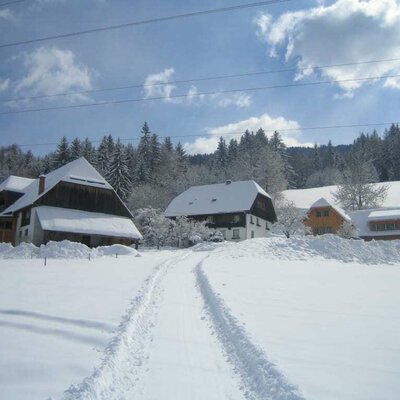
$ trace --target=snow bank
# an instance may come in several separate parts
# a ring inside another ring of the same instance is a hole
[[[75,259],[88,259],[89,257],[94,258],[106,256],[140,256],[136,250],[130,247],[118,244],[107,246],[102,246],[92,249],[81,243],[64,240],[65,241],[57,242],[51,241],[39,248],[30,243],[22,243],[14,248],[11,244],[0,243],[0,259],[17,259],[40,258]]]
[[[366,242],[362,240],[352,240],[344,239],[336,235],[324,235],[315,237],[310,236],[302,237],[293,237],[289,239],[282,237],[261,238],[249,240],[235,244],[229,244],[231,250],[227,252],[225,247],[218,250],[226,256],[228,252],[232,258],[247,257],[251,256],[256,257],[267,257],[271,259],[286,260],[309,260],[316,257],[324,259],[332,259],[344,262],[355,262],[363,264],[396,264],[400,263],[400,241],[374,241]]]

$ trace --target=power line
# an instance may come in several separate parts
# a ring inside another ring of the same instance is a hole
[[[148,19],[144,20],[134,21],[122,24],[108,26],[72,32],[39,38],[16,42],[1,44],[0,48],[4,48],[9,47],[46,41],[55,39],[71,37],[119,29],[156,23],[175,20],[184,18],[188,18],[213,14],[233,11],[281,3],[290,2],[296,0],[269,0],[238,5],[211,9],[167,16]]]
[[[399,124],[400,122],[394,122],[384,122],[372,123],[358,124],[338,125],[318,126],[314,126],[294,128],[286,128],[282,129],[278,128],[264,130],[265,133],[271,133],[277,131],[281,132],[300,131],[314,130],[333,129],[354,128],[367,127],[388,126],[394,124]],[[161,139],[169,137],[170,138],[178,138],[201,137],[215,137],[235,135],[242,135],[245,133],[242,131],[240,132],[221,132],[213,134],[211,133],[196,134],[178,135],[171,135],[157,136]],[[47,143],[16,144],[20,147],[26,147],[51,146],[59,144],[56,142],[49,142]],[[140,138],[122,138],[121,141],[136,141],[140,140]],[[101,139],[97,140],[91,140],[91,143],[97,143],[101,142]]]
[[[298,87],[306,87],[327,84],[333,84],[349,82],[356,82],[387,79],[390,78],[396,78],[400,77],[400,74],[396,74],[392,75],[388,75],[371,77],[337,80],[310,82],[300,83],[280,85],[233,89],[216,91],[201,92],[190,94],[182,94],[166,96],[162,96],[132,99],[127,99],[107,101],[73,105],[25,109],[0,112],[0,115],[18,114],[34,112],[58,110],[71,109],[84,108],[108,105],[115,105],[129,103],[139,102],[182,98],[224,94],[275,89]]]
[[[0,3],[0,8],[3,7],[13,5],[19,3],[25,2],[28,1],[32,1],[30,0],[16,0],[12,1],[9,1],[4,3]]]
[[[82,94],[86,94],[128,89],[152,87],[159,86],[206,81],[243,77],[256,76],[288,72],[302,72],[310,69],[319,70],[325,69],[367,64],[393,62],[400,61],[400,57],[395,59],[386,59],[365,61],[317,66],[311,66],[299,69],[293,68],[242,73],[226,75],[220,75],[207,77],[183,79],[184,80],[177,80],[165,82],[160,82],[152,84],[135,84],[88,90],[74,91],[44,95],[33,96],[4,99],[0,99],[0,103],[4,103],[16,101],[36,100],[40,99],[73,95]]]

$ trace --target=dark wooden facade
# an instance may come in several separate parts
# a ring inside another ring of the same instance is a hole
[[[342,226],[344,219],[333,207],[329,206],[324,206],[322,207],[315,207],[310,209],[307,214],[307,218],[304,222],[305,225],[311,228],[313,235],[319,235],[327,233],[332,233],[336,234]]]
[[[7,208],[16,201],[24,194],[21,193],[7,190],[3,190],[5,191],[0,192],[0,212],[4,211]]]
[[[0,242],[6,243],[10,243],[14,245],[15,245],[16,227],[16,218],[12,217],[0,217]]]
[[[34,205],[44,205],[57,207],[71,209],[115,215],[131,218],[131,215],[114,191],[107,189],[98,187],[82,185],[68,182],[60,182],[48,192],[36,201]]]

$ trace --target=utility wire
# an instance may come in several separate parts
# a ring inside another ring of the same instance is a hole
[[[365,127],[388,126],[394,124],[399,124],[400,122],[394,122],[388,122],[370,123],[360,124],[338,125],[318,126],[314,126],[294,128],[286,128],[282,129],[278,128],[264,130],[265,133],[271,133],[277,131],[281,132],[300,131],[315,130],[332,129],[355,128]],[[242,131],[240,132],[221,132],[213,134],[213,133],[194,134],[180,135],[171,135],[157,136],[161,139],[170,138],[178,138],[201,137],[215,137],[235,135],[242,135],[245,133]],[[20,147],[31,147],[56,145],[59,143],[53,142],[49,142],[47,143],[16,144]],[[136,141],[140,140],[140,138],[122,138],[121,141]],[[97,140],[89,140],[93,143],[97,143],[101,142],[101,139]]]
[[[16,0],[12,1],[9,1],[4,3],[0,3],[0,7],[3,7],[13,5],[19,3],[25,2],[27,1],[31,1],[29,0]]]
[[[156,23],[175,20],[184,18],[188,18],[213,14],[233,11],[257,7],[281,3],[291,2],[297,0],[271,0],[267,1],[262,1],[238,5],[204,10],[167,16],[148,19],[144,20],[134,21],[122,24],[108,26],[72,32],[39,38],[22,41],[1,44],[0,49],[3,48],[41,42],[55,39],[71,37],[107,31]]]
[[[135,84],[95,89],[58,93],[25,97],[20,97],[4,99],[0,99],[0,103],[4,103],[16,101],[34,100],[47,98],[58,97],[81,94],[86,94],[128,89],[142,88],[168,85],[206,81],[243,77],[257,76],[269,74],[274,74],[288,72],[303,72],[310,69],[319,70],[357,65],[392,62],[400,61],[400,57],[395,59],[391,59],[373,60],[347,63],[335,64],[320,66],[312,66],[299,69],[293,68],[274,70],[260,71],[243,73],[196,78],[192,78],[181,80],[177,80],[165,82],[161,82],[150,84]]]
[[[393,75],[388,75],[371,77],[337,80],[310,82],[300,83],[280,85],[233,89],[216,91],[201,92],[190,94],[181,94],[166,96],[149,97],[132,99],[127,99],[107,101],[73,105],[25,109],[0,112],[0,115],[18,114],[25,113],[45,111],[83,108],[108,105],[113,105],[129,103],[150,101],[170,99],[177,99],[182,98],[224,94],[275,89],[298,87],[307,87],[325,84],[333,84],[349,82],[357,82],[386,79],[391,78],[396,78],[400,77],[400,74],[395,74]]]

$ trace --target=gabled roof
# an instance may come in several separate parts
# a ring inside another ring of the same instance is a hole
[[[25,192],[27,188],[35,179],[28,178],[16,176],[11,175],[5,180],[0,184],[0,192],[5,191],[9,191],[21,193],[25,193]]]
[[[251,209],[257,195],[260,194],[269,198],[271,197],[253,180],[233,182],[228,181],[224,183],[198,186],[193,186],[172,200],[165,212],[166,217],[188,216],[201,215],[208,215],[247,211]]]
[[[310,209],[324,207],[330,207],[336,211],[342,218],[349,222],[351,221],[351,219],[345,212],[345,211],[331,203],[326,200],[325,198],[321,197],[321,198],[314,202],[310,207]]]
[[[45,191],[39,195],[39,179],[34,180],[25,188],[25,194],[5,210],[4,210],[2,214],[9,214],[19,210],[32,204],[45,194],[61,181],[75,183],[88,186],[99,187],[112,190],[111,186],[83,156],[45,175]]]

